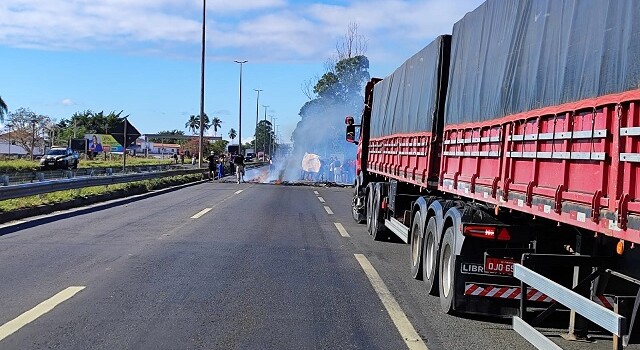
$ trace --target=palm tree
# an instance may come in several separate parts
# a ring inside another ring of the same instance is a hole
[[[232,141],[233,144],[233,140],[237,137],[237,133],[235,129],[231,128],[228,134]]]
[[[189,118],[188,122],[185,124],[185,128],[189,129],[194,135],[198,129],[199,131],[199,126],[200,120],[199,116],[193,115],[192,114]]]
[[[211,125],[214,129],[214,136],[217,136],[217,131],[221,126],[222,121],[217,117],[214,117],[212,120]]]
[[[0,98],[0,122],[4,122],[4,117],[8,112],[8,107],[1,97]]]
[[[211,127],[211,123],[209,119],[209,118],[206,113],[203,116],[203,133],[204,133]]]

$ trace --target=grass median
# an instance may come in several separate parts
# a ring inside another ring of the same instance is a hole
[[[34,161],[19,159],[14,160],[8,160],[0,161],[0,173],[22,172],[35,171],[40,170],[39,163],[39,159]],[[122,159],[106,160],[85,160],[81,159],[78,165],[79,168],[115,168],[122,167]],[[168,159],[160,159],[127,157],[127,166],[139,166],[162,165],[173,164],[173,161]]]
[[[0,214],[24,209],[66,202],[108,194],[117,194],[116,198],[124,197],[128,195],[139,194],[172,186],[184,184],[201,180],[203,176],[200,174],[184,175],[160,178],[112,185],[88,187],[79,189],[59,191],[40,195],[25,197],[0,201]],[[106,200],[111,198],[104,198]]]

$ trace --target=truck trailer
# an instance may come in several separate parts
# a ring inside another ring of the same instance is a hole
[[[451,35],[441,35],[384,79],[372,78],[365,87],[363,112],[359,122],[347,116],[346,141],[357,144],[357,166],[352,207],[353,219],[363,224],[376,241],[395,236],[409,245],[408,266],[411,276],[423,280],[429,293],[439,296],[442,311],[526,317],[529,308],[560,308],[545,285],[546,294],[513,275],[515,269],[532,272],[568,289],[603,308],[616,308],[627,328],[617,329],[620,340],[631,332],[638,305],[639,254],[634,247],[640,240],[640,91],[640,27],[634,19],[640,16],[640,2],[608,0],[587,1],[531,0],[514,1],[488,0],[455,24]],[[578,337],[590,329],[580,308],[570,308],[580,313],[571,326]]]

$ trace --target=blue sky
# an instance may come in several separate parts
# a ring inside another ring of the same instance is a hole
[[[1,0],[0,5],[0,94],[12,111],[23,106],[57,120],[70,117],[74,112],[86,110],[124,112],[143,134],[183,128],[189,115],[199,113],[200,83],[201,0]],[[217,132],[226,138],[230,127],[238,130],[239,66],[233,60],[249,60],[243,67],[242,121],[242,139],[246,142],[252,138],[256,114],[256,89],[260,89],[260,119],[265,115],[263,105],[268,105],[267,115],[275,117],[281,139],[287,142],[299,119],[298,110],[308,100],[301,88],[305,81],[314,80],[325,72],[325,62],[335,54],[336,43],[344,36],[350,23],[357,23],[359,33],[366,38],[371,76],[384,77],[438,35],[451,32],[454,23],[482,2],[478,0],[375,0],[367,1],[207,0],[207,44],[205,112],[222,120],[222,129]]]

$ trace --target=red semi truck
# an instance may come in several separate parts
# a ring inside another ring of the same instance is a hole
[[[640,275],[636,243],[640,243],[640,130],[640,28],[634,19],[640,16],[640,5],[633,1],[598,1],[584,2],[549,0],[487,1],[455,24],[451,35],[440,36],[384,79],[372,79],[365,88],[365,106],[359,124],[347,116],[347,141],[357,144],[357,175],[352,207],[353,219],[367,225],[368,232],[378,241],[392,233],[410,245],[409,264],[411,275],[424,281],[429,292],[440,297],[442,311],[508,315],[523,314],[524,304],[543,307],[554,300],[545,294],[526,286],[512,275],[514,263],[526,265],[555,282],[601,303],[621,295],[636,296]],[[637,311],[637,298],[630,299]],[[635,318],[635,311],[625,316]]]

